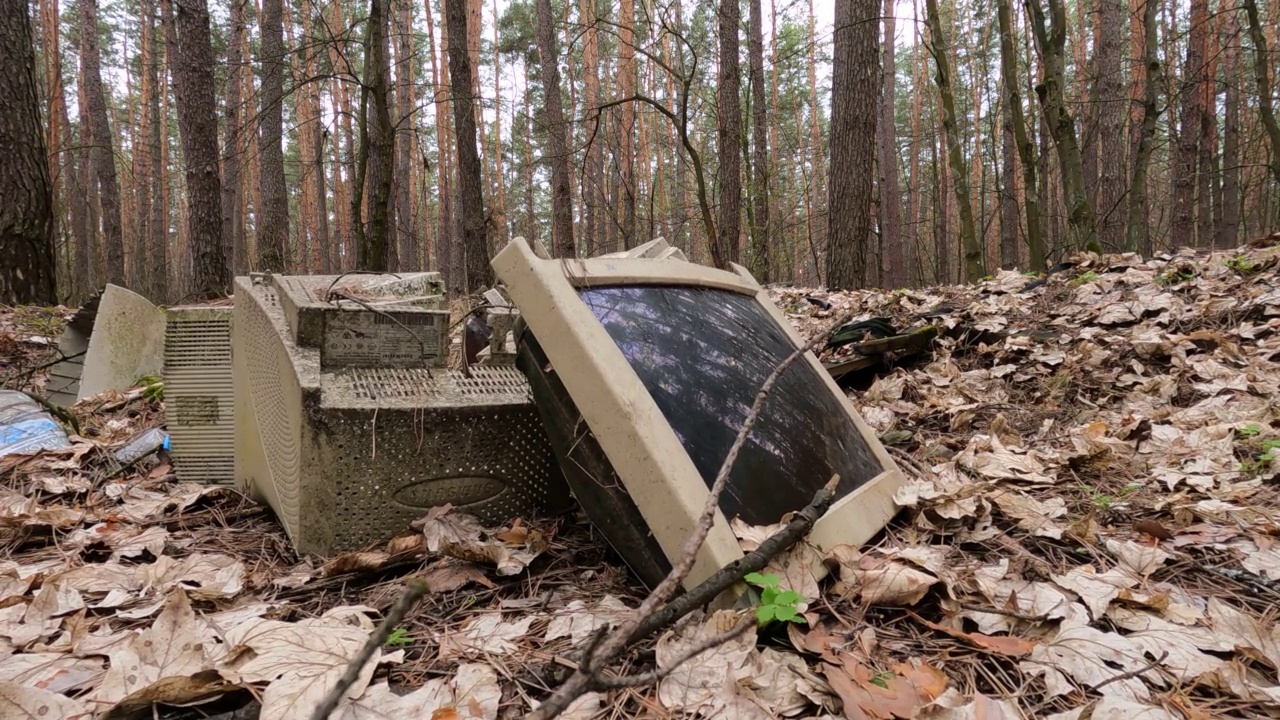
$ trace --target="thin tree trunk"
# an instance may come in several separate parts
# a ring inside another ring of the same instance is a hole
[[[390,218],[395,135],[390,113],[390,86],[389,41],[387,36],[389,0],[370,0],[369,23],[364,88],[368,97],[362,100],[363,132],[365,149],[362,155],[369,196],[369,227],[359,236],[363,241],[358,249],[357,266],[361,270],[386,271],[391,268],[392,238]],[[370,98],[373,106],[372,128],[367,113]]]
[[[456,40],[468,38],[467,0],[444,0],[449,41],[448,54],[459,179],[458,235],[462,240],[465,274],[464,293],[469,294],[480,292],[492,283],[491,257],[481,180],[482,169],[477,148],[475,112],[474,107],[471,58],[465,45]]]
[[[619,164],[620,180],[620,195],[622,222],[620,229],[623,246],[628,249],[639,243],[636,234],[636,220],[635,137],[636,112],[634,103],[628,102],[622,105],[621,114]],[[635,0],[621,0],[618,34],[619,71],[618,82],[618,98],[630,98],[636,93],[635,26]],[[731,61],[735,72],[733,109],[737,109],[737,46],[736,23],[739,16],[735,3],[733,41],[734,55]],[[720,28],[724,33],[725,21],[723,14],[728,0],[722,0],[720,7],[721,11]],[[721,42],[721,57],[723,62],[725,45],[723,36]],[[730,152],[737,162],[737,143]],[[718,112],[724,112],[726,107],[722,103]],[[739,114],[734,112],[734,128]]]
[[[259,20],[261,39],[260,57],[261,71],[261,108],[257,120],[259,127],[259,177],[262,206],[257,209],[257,233],[259,269],[280,272],[286,270],[287,247],[289,232],[289,212],[282,145],[283,137],[283,89],[287,50],[283,36],[283,0],[262,0],[262,11]]]
[[[581,193],[583,200],[585,220],[585,254],[592,257],[595,253],[601,226],[600,213],[600,192],[603,182],[603,154],[600,148],[603,138],[595,137],[587,148],[584,160],[584,174]],[[600,101],[600,90],[597,22],[595,0],[582,0],[580,4],[580,22],[584,28],[582,41],[583,67],[583,107],[586,112],[593,112]]]
[[[884,284],[890,288],[903,287],[906,282],[905,253],[901,227],[899,176],[899,162],[896,133],[896,43],[895,0],[884,0],[883,9],[884,20],[883,55],[879,124],[877,130],[879,147],[878,164],[880,183],[880,221],[881,241],[884,248]]]
[[[1082,154],[1076,138],[1074,118],[1068,110],[1064,97],[1066,18],[1062,0],[1048,0],[1052,26],[1046,29],[1046,21],[1041,0],[1028,0],[1031,16],[1031,25],[1043,58],[1044,76],[1042,83],[1036,86],[1036,92],[1059,158],[1065,201],[1068,209],[1069,245],[1076,249],[1100,250],[1096,240],[1094,210],[1085,188]]]
[[[544,90],[547,121],[545,131],[547,139],[546,154],[551,170],[553,248],[558,257],[576,257],[576,247],[574,239],[570,163],[567,134],[568,130],[562,106],[558,53],[550,0],[535,0],[537,38],[541,60],[541,74]]]
[[[428,31],[437,144],[436,176],[437,180],[437,207],[438,221],[436,235],[436,266],[442,274],[450,292],[456,292],[455,284],[462,279],[453,273],[454,263],[452,257],[454,238],[454,226],[452,209],[453,197],[451,178],[453,165],[450,153],[449,117],[451,113],[451,104],[437,59],[433,13],[429,0],[424,0]],[[447,46],[442,41],[441,62]]]
[[[1209,16],[1208,0],[1191,0],[1190,30],[1181,86],[1181,110],[1177,144],[1174,149],[1173,172],[1174,191],[1173,222],[1170,239],[1174,248],[1194,245],[1196,176],[1204,94],[1202,86],[1207,40]]]
[[[719,46],[717,84],[717,113],[718,183],[720,198],[717,221],[718,233],[711,247],[712,260],[716,267],[725,268],[739,260],[741,173],[741,127],[739,52],[739,36],[740,12],[738,0],[720,0],[718,7],[719,29]],[[623,0],[624,12],[632,0]],[[844,2],[838,2],[837,11]]]
[[[105,246],[107,281],[119,285],[124,285],[124,249],[121,219],[119,184],[116,171],[113,140],[101,74],[101,63],[99,50],[97,0],[78,0],[80,29],[81,74],[86,104],[84,125],[87,129],[97,178],[103,237]]]
[[[214,64],[210,33],[210,20],[205,0],[161,0],[162,6],[172,3],[171,26],[176,51],[171,61],[173,72],[172,80],[177,107],[187,190],[188,245],[191,253],[193,269],[191,287],[197,295],[208,296],[227,293],[231,283],[223,245],[216,104],[212,74],[208,71]]]
[[[53,237],[54,227],[52,186],[40,111],[40,96],[37,83],[33,28],[26,0],[1,0],[0,5],[0,66],[6,69],[0,76],[0,158],[0,224],[0,256],[6,260],[0,265],[0,303],[11,305],[33,304],[52,305],[57,303]]]
[[[749,0],[749,51],[750,61],[749,78],[753,124],[752,148],[753,208],[751,268],[756,279],[762,283],[771,282],[774,263],[770,219],[770,177],[772,173],[769,161],[769,144],[767,102],[765,94],[763,26],[761,0]]]
[[[244,57],[242,53],[246,32],[245,6],[248,0],[230,0],[230,23],[227,50],[227,71],[223,155],[221,212],[225,245],[231,248],[230,262],[233,273],[239,275],[248,271],[248,261],[245,244],[243,209],[243,180],[241,170],[241,161],[246,149],[244,145],[244,117],[241,94]]]
[[[965,176],[965,163],[961,141],[958,135],[950,65],[947,55],[947,41],[942,29],[937,0],[926,0],[927,21],[931,37],[931,53],[934,58],[937,72],[935,78],[941,98],[944,132],[950,170],[950,178],[953,188],[961,222],[961,245],[964,257],[966,281],[977,282],[986,274],[982,260],[982,249],[976,236],[967,180]]]
[[[1227,21],[1225,37],[1226,45],[1224,52],[1225,98],[1225,123],[1223,136],[1222,177],[1222,202],[1220,220],[1217,229],[1217,247],[1222,248],[1232,248],[1237,245],[1239,238],[1240,206],[1241,201],[1240,186],[1240,94],[1239,85],[1243,81],[1240,54],[1239,25],[1237,15],[1233,12]]]
[[[1274,113],[1272,101],[1272,88],[1270,74],[1268,67],[1268,43],[1259,14],[1256,0],[1242,0],[1248,18],[1250,34],[1254,48],[1254,68],[1259,98],[1260,117],[1270,144],[1271,170],[1276,182],[1280,184],[1280,127]]]
[[[1156,104],[1158,88],[1163,84],[1162,66],[1157,51],[1156,20],[1156,0],[1145,0],[1143,9],[1144,67],[1145,78],[1142,107],[1143,111],[1137,146],[1135,150],[1129,198],[1125,247],[1127,251],[1151,252],[1146,211],[1148,192],[1147,172],[1154,143],[1159,111]]]
[[[415,52],[412,19],[412,0],[393,0],[396,4],[396,96],[397,100],[395,190],[395,233],[398,243],[398,269],[404,271],[412,269],[416,263],[418,238],[415,237],[412,203],[413,167],[412,161],[414,141],[413,116],[417,101],[414,77]]]
[[[1097,207],[1099,218],[1098,238],[1103,247],[1109,250],[1118,250],[1124,245],[1124,207],[1125,189],[1124,164],[1121,160],[1124,155],[1125,92],[1121,58],[1122,35],[1127,0],[1098,0],[1100,4],[1100,46],[1098,50],[1098,79],[1096,101],[1101,153],[1100,174]]]
[[[1021,165],[1027,224],[1027,240],[1031,271],[1038,272],[1044,271],[1046,254],[1042,231],[1041,215],[1043,207],[1037,181],[1036,161],[1024,114],[1017,72],[1018,61],[1013,42],[1012,12],[1009,0],[997,0],[1001,43],[1002,79],[1010,125]],[[1012,178],[1006,178],[1006,184],[1011,183]]]

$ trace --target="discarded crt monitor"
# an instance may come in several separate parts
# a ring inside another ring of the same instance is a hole
[[[514,367],[475,367],[466,372],[446,368],[448,320],[435,273],[425,273],[399,278],[389,275],[310,276],[256,276],[236,278],[232,360],[234,367],[236,482],[273,508],[298,552],[326,555],[358,548],[396,534],[433,507],[450,504],[489,523],[562,511],[572,503],[531,399],[527,380]]]
[[[529,379],[537,406],[570,486],[591,519],[644,582],[653,586],[668,572],[703,508],[711,485],[766,377],[803,342],[756,282],[739,266],[732,273],[686,262],[659,240],[621,256],[586,259],[551,259],[518,237],[499,253],[492,264],[522,316],[517,328],[517,364]],[[810,541],[824,549],[843,544],[860,545],[881,529],[895,512],[892,497],[902,478],[889,456],[811,352],[782,373],[733,469],[715,523],[685,584],[689,587],[743,555],[728,522],[735,517],[755,526],[776,523],[787,513],[803,508],[834,474],[840,476],[835,503],[810,533]]]

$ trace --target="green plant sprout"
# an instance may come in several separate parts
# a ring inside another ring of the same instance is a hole
[[[1097,281],[1099,279],[1099,275],[1094,271],[1087,271],[1076,278],[1072,281],[1072,285],[1079,286]]]
[[[1237,436],[1241,438],[1250,438],[1258,436],[1261,431],[1261,426],[1255,423],[1251,423],[1240,428],[1236,429]]]
[[[1260,265],[1251,260],[1243,254],[1238,254],[1226,261],[1226,266],[1232,270],[1243,275],[1252,273],[1260,269]]]
[[[1194,269],[1186,267],[1165,271],[1156,277],[1157,285],[1171,285],[1190,280],[1198,276]]]
[[[410,644],[414,641],[403,626],[395,628],[387,638],[385,644],[392,647],[402,647]]]
[[[780,579],[775,574],[748,573],[744,578],[746,582],[760,589],[760,603],[755,610],[759,625],[763,627],[774,621],[802,623],[804,619],[799,613],[797,605],[804,600],[804,596],[793,590],[783,590],[780,586]]]

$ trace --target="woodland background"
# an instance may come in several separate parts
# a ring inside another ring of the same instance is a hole
[[[1151,251],[1179,247],[1227,247],[1280,226],[1280,136],[1271,107],[1278,11],[1274,0],[839,0],[823,9],[810,0],[326,0],[4,0],[18,12],[30,8],[31,68],[48,173],[48,224],[14,257],[42,300],[75,303],[109,280],[165,303],[227,290],[231,273],[439,269],[454,292],[474,291],[491,281],[487,262],[493,251],[514,236],[543,239],[557,256],[586,256],[664,237],[700,262],[742,262],[763,281],[839,287],[902,287],[976,280],[1000,267],[1037,271],[1073,249]],[[22,58],[19,22],[6,22],[0,36],[6,59]],[[12,96],[0,102],[0,116],[22,111]]]

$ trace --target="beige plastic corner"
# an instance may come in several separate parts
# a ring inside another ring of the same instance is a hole
[[[103,293],[85,357],[78,398],[83,399],[110,390],[128,390],[143,376],[160,376],[162,371],[166,318],[163,311],[138,294],[121,287],[108,284]]]
[[[679,440],[616,344],[578,295],[576,288],[597,285],[696,285],[732,291],[756,298],[799,347],[803,340],[746,270],[736,265],[733,272],[655,257],[602,257],[590,259],[543,259],[521,238],[516,238],[497,254],[492,265],[566,388],[666,555],[677,558],[709,493]],[[862,545],[895,515],[893,497],[903,478],[878,439],[812,353],[804,357],[837,397],[882,465],[881,473],[835,504],[813,529],[809,541],[824,551],[838,545]],[[684,586],[691,587],[743,554],[726,518],[718,511],[715,523]]]

